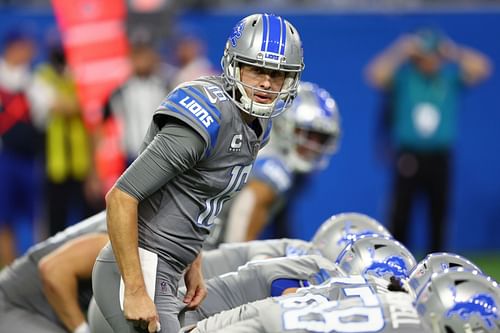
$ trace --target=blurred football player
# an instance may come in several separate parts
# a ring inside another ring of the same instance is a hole
[[[102,212],[79,223],[30,248],[27,253],[5,268],[0,273],[0,332],[30,333],[34,332],[47,333],[62,333],[66,332],[83,333],[90,333],[85,317],[86,311],[92,296],[91,279],[92,267],[99,252],[108,241],[106,230],[105,212]]]
[[[351,212],[333,215],[320,226],[310,242],[297,239],[289,239],[257,240],[248,242],[230,243],[221,244],[218,249],[203,252],[203,274],[206,279],[226,273],[235,271],[241,266],[250,261],[269,258],[290,257],[313,254],[320,254],[335,262],[338,256],[345,247],[362,235],[375,235],[390,236],[390,234],[379,222],[364,214]]]
[[[372,276],[382,279],[391,284],[392,289],[406,290],[412,297],[415,297],[414,290],[409,287],[408,281],[410,272],[416,264],[415,258],[406,247],[392,238],[383,236],[371,235],[361,236],[346,247],[339,256],[336,262],[347,275],[361,275],[365,277]],[[373,286],[377,288],[381,286]]]
[[[320,284],[332,277],[337,277],[345,275],[332,261],[318,255],[305,255],[301,256],[277,258],[252,261],[241,267],[236,271],[206,280],[208,295],[204,302],[196,310],[186,312],[182,323],[187,326],[222,311],[229,310],[247,303],[273,296],[279,296],[286,292],[292,292],[301,287]],[[186,292],[181,287],[181,295]]]
[[[214,221],[226,201],[245,184],[258,151],[268,142],[271,126],[270,118],[278,115],[287,109],[294,99],[303,66],[302,44],[298,32],[289,22],[278,16],[263,14],[255,14],[244,18],[235,26],[227,41],[222,60],[223,75],[203,78],[181,84],[168,95],[155,112],[140,155],[124,173],[106,196],[108,232],[111,242],[100,254],[93,271],[94,297],[99,308],[116,332],[160,331],[164,333],[179,331],[178,314],[183,307],[196,308],[206,295],[201,268],[201,249]],[[182,303],[177,300],[178,281],[183,273],[187,292]]]
[[[418,296],[433,274],[441,273],[450,268],[462,268],[466,270],[482,272],[478,267],[467,259],[457,254],[441,252],[443,253],[433,253],[429,254],[413,268],[409,276],[409,283],[414,292]]]
[[[373,236],[377,235],[381,236],[392,237],[388,230],[379,222],[372,218],[364,214],[356,213],[343,213],[341,214],[333,215],[318,228],[311,241],[314,245],[323,255],[331,260],[336,261],[345,247],[353,242],[360,237],[368,235]]]
[[[422,317],[425,324],[434,333],[463,333],[476,332],[487,333],[500,332],[500,289],[497,282],[475,271],[469,271],[462,268],[451,268],[442,273],[434,274],[423,289],[416,301],[416,307],[418,312]]]
[[[182,331],[197,333],[206,332],[257,333],[294,332],[407,332],[411,333],[426,332],[413,304],[413,297],[402,290],[391,290],[390,286],[381,287],[376,289],[372,285],[382,285],[379,277],[354,275],[347,277],[334,277],[328,280],[324,284],[300,289],[294,294],[271,298],[247,304],[231,310],[220,313],[201,321],[195,325],[187,326]]]
[[[228,208],[224,210],[213,233],[204,246],[207,249],[213,248],[222,242],[239,242],[257,239],[264,227],[284,210],[290,193],[298,187],[298,177],[303,176],[324,168],[328,165],[330,158],[337,148],[341,132],[340,118],[336,102],[327,91],[312,83],[302,81],[298,90],[298,94],[290,110],[274,120],[271,143],[259,154],[247,184],[239,195],[235,197]]]

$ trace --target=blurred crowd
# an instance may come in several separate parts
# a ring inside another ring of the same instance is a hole
[[[67,61],[63,45],[60,41],[49,40],[45,46],[48,55],[41,64],[33,64],[39,45],[29,33],[13,30],[5,33],[2,42],[0,64],[0,195],[0,267],[10,262],[36,241],[53,235],[67,226],[104,209],[104,194],[115,179],[105,179],[119,174],[136,156],[153,113],[167,93],[179,83],[215,73],[212,64],[205,58],[203,41],[192,34],[187,34],[175,41],[173,56],[168,59],[160,51],[150,36],[142,34],[130,37],[129,53],[130,73],[128,79],[114,90],[102,105],[99,126],[87,126],[75,76]],[[120,159],[114,160],[115,166],[107,165],[95,157],[99,147],[109,140],[117,140]],[[119,169],[110,176],[106,169]],[[109,128],[120,128],[114,132]]]

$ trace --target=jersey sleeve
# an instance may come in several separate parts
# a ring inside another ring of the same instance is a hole
[[[164,126],[147,147],[117,181],[116,186],[140,201],[156,191],[178,174],[190,168],[194,165],[202,158],[205,153],[206,147],[200,136],[190,128],[176,123],[169,123]]]
[[[166,97],[162,102],[154,115],[162,114],[177,118],[195,130],[203,139],[206,143],[208,148],[208,154],[216,144],[219,131],[221,119],[221,113],[216,104],[212,103],[205,90],[198,86],[186,84],[177,88]]]
[[[251,176],[251,179],[262,181],[272,187],[278,195],[284,194],[286,192],[291,188],[293,180],[293,175],[291,171],[281,159],[274,156],[265,156],[261,157],[258,157],[254,165]]]

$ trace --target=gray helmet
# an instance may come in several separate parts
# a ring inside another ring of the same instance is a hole
[[[302,81],[299,86],[297,96],[291,108],[284,114],[275,120],[273,126],[273,141],[285,154],[289,165],[295,171],[304,173],[319,169],[323,169],[328,165],[330,157],[337,149],[341,131],[340,117],[336,102],[327,91],[312,83]],[[309,154],[299,153],[299,147],[304,147]]]
[[[236,25],[228,39],[221,62],[223,70],[223,76],[227,90],[230,96],[239,108],[253,116],[267,118],[276,116],[288,108],[296,95],[297,88],[301,73],[304,67],[302,44],[300,37],[296,29],[282,17],[268,14],[254,14],[244,18]],[[243,64],[286,72],[285,80],[280,92],[266,91],[277,96],[272,103],[266,104],[255,102],[253,97],[256,92],[264,90],[242,83],[240,75],[240,67]],[[247,95],[245,87],[252,91],[252,96]]]
[[[346,246],[352,243],[354,240],[363,235],[373,235],[392,236],[385,227],[374,219],[364,214],[350,212],[334,215],[323,223],[316,232],[311,241],[314,245],[323,255],[331,260],[336,261],[338,257]]]
[[[409,274],[412,268],[416,265],[416,261],[410,251],[400,243],[392,238],[388,237],[373,235],[365,235],[358,238],[346,247],[339,256],[337,263],[347,275],[362,275],[366,278],[371,276],[375,278],[383,279],[390,283],[396,278],[399,282],[400,286],[406,286]],[[405,290],[413,294],[412,290]]]
[[[475,270],[481,273],[481,270],[474,264],[465,258],[459,255],[451,253],[446,253],[433,253],[429,254],[421,261],[417,265],[411,272],[409,283],[414,290],[417,296],[419,295],[423,288],[430,279],[432,274],[436,273],[440,273],[450,268],[460,267],[471,271]]]
[[[461,268],[454,268],[433,275],[416,300],[416,308],[426,326],[435,333],[444,333],[500,332],[500,311],[498,307],[500,303],[500,290],[496,281],[475,271],[468,271]]]

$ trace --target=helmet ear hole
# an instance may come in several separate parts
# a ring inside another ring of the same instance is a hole
[[[445,332],[448,333],[455,333],[453,329],[447,325],[443,328],[445,328]]]

